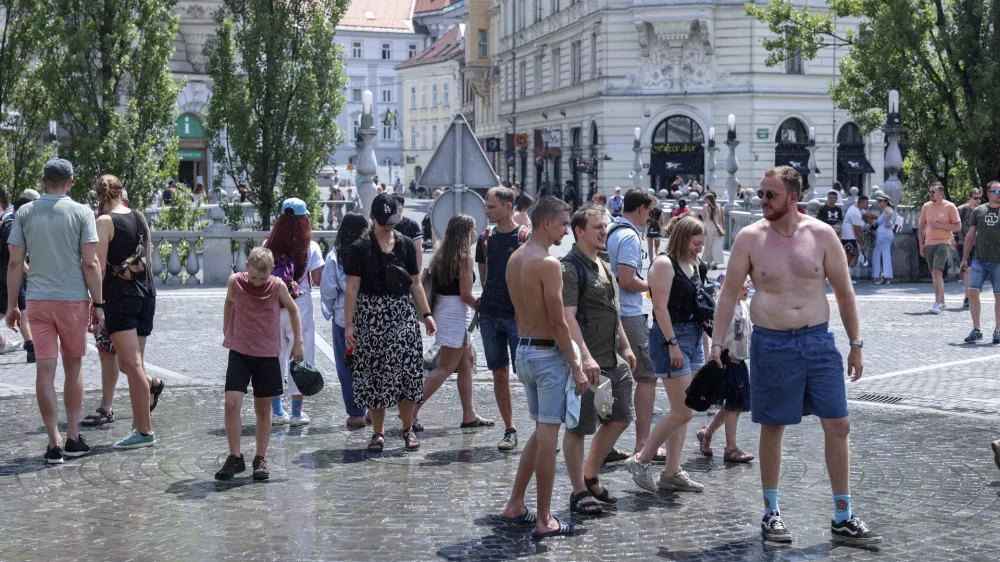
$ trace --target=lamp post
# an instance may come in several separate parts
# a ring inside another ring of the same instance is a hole
[[[706,174],[705,178],[706,188],[706,192],[711,191],[716,185],[716,180],[715,171],[717,168],[715,153],[719,150],[716,146],[715,139],[715,128],[710,126],[707,151],[709,155],[708,163],[706,167]]]
[[[643,167],[641,158],[642,150],[640,139],[641,135],[641,127],[636,127],[634,131],[634,142],[633,149],[635,156],[633,163],[633,186],[642,189],[642,171]]]
[[[809,136],[807,145],[807,149],[810,155],[807,162],[807,167],[809,171],[808,176],[809,185],[812,192],[812,197],[804,193],[802,199],[806,201],[811,198],[814,199],[819,197],[819,193],[816,187],[818,167],[816,162],[815,153],[817,149],[815,138],[815,127],[809,127]]]
[[[889,93],[887,122],[883,129],[887,137],[887,150],[884,164],[888,177],[884,183],[882,189],[886,196],[890,198],[894,206],[898,206],[901,199],[903,186],[897,174],[902,170],[903,162],[899,146],[899,138],[907,129],[901,125],[898,90],[891,90]]]
[[[374,139],[377,134],[373,112],[373,96],[371,91],[365,90],[363,94],[363,111],[360,117],[360,125],[358,135],[356,139],[356,156],[355,160],[357,173],[360,178],[357,188],[363,206],[362,213],[367,215],[370,211],[372,203],[375,197],[375,189],[373,178],[377,171],[377,160],[374,148]]]
[[[735,115],[731,114],[728,117],[728,124],[727,139],[725,143],[729,149],[728,156],[726,162],[726,169],[729,175],[726,180],[726,189],[728,197],[728,201],[725,207],[725,212],[734,209],[738,182],[736,174],[739,168],[736,153],[736,148],[739,143],[736,137]]]

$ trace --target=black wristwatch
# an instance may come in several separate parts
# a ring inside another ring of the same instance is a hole
[[[677,337],[675,336],[665,341],[669,345],[677,346],[679,345]]]
[[[104,304],[102,303],[92,303],[92,307],[96,309],[102,309],[104,308]]]
[[[433,316],[431,312],[427,312],[423,314],[423,318],[425,319]]]

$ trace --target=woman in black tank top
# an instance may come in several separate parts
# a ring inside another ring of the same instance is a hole
[[[130,434],[114,444],[115,448],[135,448],[152,446],[155,442],[150,414],[164,386],[162,381],[150,379],[146,373],[143,358],[146,339],[151,333],[155,308],[155,284],[149,266],[151,247],[149,229],[142,214],[132,210],[123,204],[123,188],[120,180],[111,174],[98,178],[96,189],[100,204],[100,214],[96,222],[99,240],[97,254],[103,272],[102,291],[105,314],[105,323],[96,334],[102,365],[103,402],[95,415],[87,416],[91,426],[115,421],[111,402],[119,371],[125,372],[129,382],[130,398],[133,411],[133,428]]]
[[[462,427],[491,427],[494,422],[482,418],[476,413],[471,392],[475,358],[467,334],[471,313],[476,306],[476,300],[472,293],[472,287],[474,283],[473,262],[471,249],[477,238],[475,219],[468,215],[457,215],[450,219],[440,246],[428,267],[433,283],[434,300],[432,306],[435,320],[439,322],[439,328],[435,336],[435,342],[440,351],[437,364],[424,383],[423,402],[415,406],[413,426],[419,432],[421,427],[417,418],[419,410],[451,374],[457,372],[459,393],[463,411]]]
[[[698,283],[699,269],[699,255],[703,248],[705,237],[704,224],[697,218],[686,216],[677,221],[671,231],[666,251],[653,260],[648,275],[653,305],[654,321],[649,338],[649,352],[657,379],[661,377],[671,405],[669,413],[660,419],[650,433],[642,450],[635,457],[640,464],[651,461],[661,443],[667,442],[664,474],[660,478],[661,486],[683,491],[701,491],[704,486],[692,480],[679,466],[683,448],[683,437],[671,438],[684,435],[693,411],[685,405],[686,390],[694,373],[704,364],[705,356],[702,340],[703,332],[694,317],[694,293]]]

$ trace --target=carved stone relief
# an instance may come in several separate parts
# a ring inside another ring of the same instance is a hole
[[[639,79],[631,83],[636,87],[643,88],[678,90],[712,87],[716,84],[716,74],[714,54],[709,23],[705,20],[690,20],[675,22],[637,23],[638,41],[640,52],[640,66]]]

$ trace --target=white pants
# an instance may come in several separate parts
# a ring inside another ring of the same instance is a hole
[[[281,328],[280,332],[281,354],[279,358],[282,380],[284,384],[285,394],[294,395],[301,394],[292,378],[289,374],[290,356],[294,342],[294,337],[289,314],[287,309],[281,309]],[[304,360],[310,364],[315,365],[315,330],[312,299],[309,292],[296,298],[294,302],[298,305],[302,330],[304,353]]]
[[[893,272],[891,260],[891,248],[894,238],[893,234],[877,236],[875,245],[872,256],[872,278],[875,279],[882,277],[889,279],[893,279]]]
[[[724,260],[723,250],[724,244],[724,236],[719,234],[715,224],[708,220],[705,224],[706,235],[704,247],[701,260],[708,264],[721,264]]]

